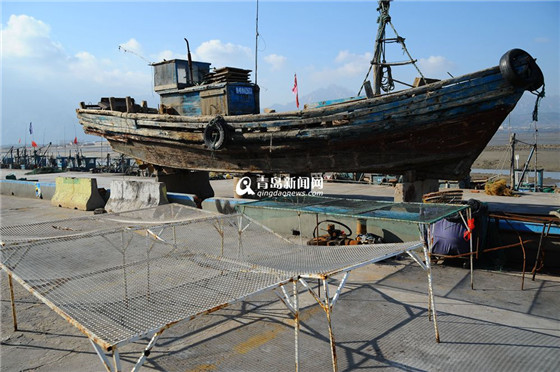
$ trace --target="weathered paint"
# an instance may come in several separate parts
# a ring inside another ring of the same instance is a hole
[[[502,78],[498,66],[483,71],[379,97],[329,105],[301,111],[252,115],[232,115],[223,117],[232,129],[231,141],[222,150],[212,151],[204,146],[202,131],[213,116],[184,116],[137,114],[90,110],[78,110],[78,117],[86,132],[106,137],[117,151],[153,164],[175,168],[218,171],[278,173],[339,172],[371,172],[401,174],[414,170],[418,178],[460,179],[469,173],[472,164],[522,95],[523,90],[514,87]]]
[[[311,103],[305,105],[305,109],[307,109],[323,107],[335,104],[346,103],[348,102],[362,100],[367,98],[364,96],[358,96],[356,97],[344,98],[331,100],[327,100]]]
[[[202,115],[200,92],[196,91],[194,92],[189,92],[185,93],[179,92],[169,93],[161,96],[161,103],[167,108],[173,109],[179,115]]]
[[[227,90],[228,110],[227,115],[233,115],[254,114],[259,112],[259,108],[257,96],[258,96],[258,89],[250,84],[233,83],[227,85]]]
[[[157,92],[180,89],[185,88],[193,84],[197,84],[202,82],[205,74],[209,73],[210,63],[192,61],[193,76],[190,76],[190,71],[187,60],[177,59],[152,64],[154,68],[154,90]]]

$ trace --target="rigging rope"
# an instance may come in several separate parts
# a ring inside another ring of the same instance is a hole
[[[538,121],[538,110],[540,103],[541,99],[545,97],[545,85],[543,82],[543,86],[540,92],[530,92],[533,94],[537,96],[537,97],[532,115],[532,119],[534,122]]]
[[[403,50],[408,56],[410,60],[420,75],[425,84],[426,83],[424,75],[422,73],[416,64],[414,60],[408,51],[405,45],[404,41],[405,39],[399,36],[395,28],[390,20],[389,19],[389,24],[397,37],[397,42],[398,42],[402,45]]]
[[[543,80],[543,85],[541,91],[531,92],[531,93],[536,95],[537,97],[532,115],[533,122],[535,127],[535,133],[534,138],[535,142],[534,146],[534,165],[535,169],[534,184],[534,191],[537,191],[537,180],[538,158],[537,144],[538,142],[538,131],[537,127],[538,115],[538,109],[541,101],[545,96],[545,84]]]
[[[505,166],[508,159],[511,159],[511,147],[508,147],[506,151],[503,154],[502,161],[501,159],[501,164],[496,170],[496,172],[488,179],[494,179],[502,177],[504,175],[499,171],[503,171],[505,170]]]
[[[395,87],[394,81],[392,77],[391,68],[390,66],[384,66],[381,74],[382,78],[381,83],[381,89],[386,92],[388,93],[396,88]]]

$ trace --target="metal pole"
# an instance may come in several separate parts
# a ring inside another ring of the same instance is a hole
[[[294,300],[293,307],[295,311],[294,314],[294,322],[295,344],[295,371],[298,372],[299,370],[299,331],[300,327],[299,318],[299,306],[298,289],[297,285],[298,281],[297,279],[293,281],[293,292]]]
[[[433,315],[434,328],[435,332],[436,342],[439,343],[440,339],[438,327],[437,322],[437,318],[433,293],[432,276],[430,257],[430,254],[432,250],[432,244],[430,243],[429,249],[425,244],[423,248],[425,257],[428,279],[428,290],[429,294],[428,315],[430,320]],[[431,233],[429,229],[429,241],[431,241]]]
[[[524,177],[526,173],[531,159],[536,147],[536,145],[533,145],[530,152],[526,163],[525,164],[523,169],[519,180],[514,190],[518,190]]]
[[[259,5],[259,4],[258,0],[257,0],[256,5],[256,24],[255,43],[255,86],[258,82],[257,76],[258,66],[258,39],[259,35],[258,28]]]
[[[515,137],[515,133],[512,133],[510,137],[511,154],[510,173],[510,186],[513,191],[515,187],[515,144],[516,140]]]
[[[537,159],[537,146],[538,134],[537,123],[535,120],[535,137],[534,135],[535,140],[534,147],[535,151],[534,170],[534,192],[536,192],[539,190],[537,185],[538,181],[538,173],[537,166],[538,168]]]
[[[105,354],[102,348],[98,345],[91,339],[89,339],[89,340],[93,346],[98,356],[103,364],[105,368],[108,372],[113,372],[114,370],[109,360]]]
[[[113,360],[115,367],[116,372],[122,372],[122,369],[120,359],[120,355],[117,348],[115,346],[112,351],[113,353]]]
[[[331,350],[333,372],[337,372],[338,370],[336,351],[336,346],[332,326],[331,319],[331,315],[332,309],[330,303],[330,296],[329,292],[327,279],[322,279],[323,283],[325,295],[325,305],[324,309],[326,313],[329,335]]]
[[[473,274],[474,274],[473,267],[473,244],[472,246],[473,236],[472,231],[469,226],[468,221],[468,220],[472,218],[472,212],[470,208],[471,207],[469,207],[466,212],[467,215],[466,220],[463,216],[462,212],[459,212],[459,216],[460,216],[469,234],[470,240],[469,239],[470,259],[470,273],[471,289],[474,289],[474,286],[473,281],[474,283]],[[477,255],[478,253],[478,247],[477,249]]]
[[[17,332],[17,320],[16,315],[15,302],[13,286],[12,277],[11,273],[8,273],[8,278],[10,294],[11,304],[12,314],[13,326],[13,330]]]
[[[141,367],[145,361],[146,359],[150,354],[152,349],[164,330],[161,330],[156,333],[155,333],[150,341],[146,347],[142,355],[138,360],[132,370],[132,372],[137,372]]]
[[[297,212],[298,220],[298,227],[300,234],[300,245],[303,245],[303,240],[301,224],[301,212],[299,211]]]
[[[543,223],[543,228],[540,236],[539,243],[535,260],[534,266],[532,270],[532,281],[534,281],[538,267],[538,264],[540,260],[541,252],[542,247],[543,237],[547,235],[546,233],[547,223],[545,223],[547,222]],[[551,222],[550,225],[552,224]]]
[[[240,215],[238,219],[238,246],[237,259],[241,259],[242,255],[242,240],[241,236],[242,232],[242,215]]]
[[[520,242],[521,250],[522,248],[523,260],[522,275],[522,279],[521,290],[524,290],[524,283],[526,267],[526,253],[522,238],[521,237],[518,233],[518,238]]]
[[[470,234],[470,263],[470,270],[471,290],[475,289],[474,288],[474,281],[473,274],[474,276],[473,263],[473,241],[474,237],[472,231],[467,223],[467,228]],[[470,206],[467,210],[467,220],[470,220],[472,217],[472,212],[470,208]]]

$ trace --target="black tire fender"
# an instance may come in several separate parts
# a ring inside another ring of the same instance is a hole
[[[539,88],[544,84],[544,77],[542,71],[536,63],[533,57],[523,50],[519,49],[512,49],[507,52],[501,57],[499,67],[503,78],[515,86],[531,91],[537,90]]]
[[[222,148],[229,142],[230,138],[230,131],[228,126],[222,116],[217,116],[210,121],[204,130],[204,142],[207,147],[211,150],[218,150]]]

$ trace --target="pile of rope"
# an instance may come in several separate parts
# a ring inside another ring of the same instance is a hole
[[[487,195],[506,196],[516,196],[513,190],[507,187],[506,180],[504,179],[498,179],[494,181],[488,181],[485,185],[485,192]]]

